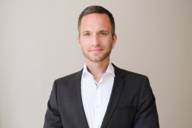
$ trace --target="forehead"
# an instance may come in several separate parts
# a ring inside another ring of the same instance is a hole
[[[100,29],[98,28],[102,29],[100,28],[105,29],[111,29],[111,25],[108,15],[104,14],[96,13],[91,13],[93,14],[89,14],[82,17],[80,27],[81,30],[88,29],[97,29],[95,28]]]

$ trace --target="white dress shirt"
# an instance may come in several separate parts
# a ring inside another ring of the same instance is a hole
[[[89,126],[89,128],[100,128],[102,124],[104,116],[106,112],[109,101],[111,94],[114,81],[115,74],[114,72],[114,68],[111,63],[110,63],[107,68],[106,72],[104,73],[99,81],[100,82],[95,81],[93,76],[88,70],[86,65],[84,65],[81,81],[81,90],[83,105],[85,113]]]

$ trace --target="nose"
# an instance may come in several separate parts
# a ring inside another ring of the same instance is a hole
[[[99,38],[97,34],[94,34],[92,38],[92,46],[97,47],[95,46],[99,46]]]

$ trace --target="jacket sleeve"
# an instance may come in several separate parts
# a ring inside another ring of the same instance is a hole
[[[139,98],[138,103],[137,112],[134,125],[134,128],[159,128],[159,122],[157,110],[156,105],[155,98],[152,91],[148,78],[146,78],[141,87],[139,93]]]
[[[50,97],[48,101],[46,114],[45,115],[45,119],[43,128],[63,128],[61,121],[60,112],[59,114],[57,99],[57,86],[56,81],[55,81],[52,89]]]

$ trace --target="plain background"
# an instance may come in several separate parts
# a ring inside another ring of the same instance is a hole
[[[150,80],[152,88],[156,97],[161,128],[192,128],[192,98],[191,94],[192,88],[192,67],[192,0],[96,0],[5,0],[0,0],[0,128],[42,128],[45,114],[47,101],[49,97],[53,82],[55,79],[77,71],[81,69],[83,65],[83,57],[77,43],[77,19],[79,14],[86,6],[95,4],[104,6],[112,12],[115,18],[116,24],[116,31],[118,38],[117,44],[113,52],[111,60],[118,66],[125,69],[147,75]]]

